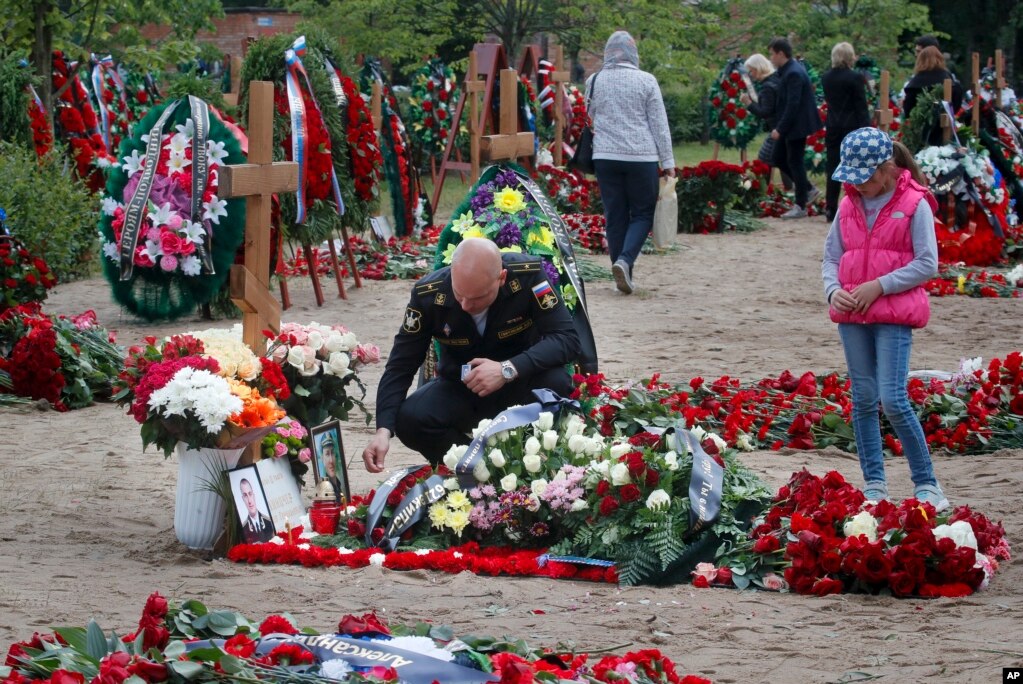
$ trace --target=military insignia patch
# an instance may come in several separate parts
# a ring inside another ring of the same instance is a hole
[[[434,303],[437,305],[444,305],[446,298],[446,293],[438,293],[435,298]]]
[[[512,279],[508,284],[511,292],[514,293],[521,291],[522,287],[518,279]]]
[[[450,325],[446,323],[443,328],[444,335],[449,338],[451,334],[451,329]]]
[[[558,298],[549,282],[545,280],[531,288],[540,308],[546,310],[554,308],[558,302]]]
[[[408,306],[403,321],[402,329],[404,332],[411,333],[418,333],[421,328],[421,323],[422,313],[419,311]]]

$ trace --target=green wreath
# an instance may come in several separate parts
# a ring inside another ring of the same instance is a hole
[[[726,64],[712,84],[708,96],[708,121],[711,138],[724,147],[745,149],[760,131],[761,121],[740,101],[740,94],[746,90],[741,68],[744,64],[740,58],[732,58]]]
[[[444,151],[459,97],[459,90],[452,70],[440,58],[434,58],[411,76],[411,96],[409,101],[410,137],[415,145],[422,151],[424,158],[440,158]],[[456,139],[456,145],[464,136],[460,130]]]
[[[148,266],[135,265],[130,279],[122,281],[114,225],[118,218],[118,204],[123,218],[123,205],[131,198],[124,195],[130,176],[124,167],[134,159],[145,156],[146,144],[141,141],[171,103],[154,106],[121,144],[119,162],[109,170],[99,228],[104,244],[103,271],[112,288],[114,299],[133,313],[147,320],[171,320],[194,311],[196,306],[210,302],[223,287],[244,235],[245,225],[245,206],[243,198],[226,201],[226,214],[218,217],[219,223],[214,224],[211,246],[212,273],[202,272],[197,275],[187,275],[179,270],[166,271],[158,265]],[[221,144],[226,155],[221,164],[238,164],[247,162],[238,142],[224,124],[210,113],[208,141]],[[180,103],[164,127],[164,135],[175,133],[175,126],[184,126],[191,115],[187,102]],[[143,223],[138,243],[146,245],[146,229],[157,230],[147,218]]]

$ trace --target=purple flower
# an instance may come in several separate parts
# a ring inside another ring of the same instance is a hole
[[[493,205],[493,195],[495,187],[491,181],[478,187],[477,191],[470,203],[470,207],[474,215],[483,209]]]
[[[502,248],[517,245],[521,242],[522,234],[519,228],[514,223],[509,221],[503,226],[494,240],[497,245]]]
[[[493,184],[498,188],[510,187],[515,188],[520,184],[518,178],[514,172],[509,170],[505,170],[497,173],[493,180]]]
[[[542,261],[543,268],[547,276],[548,282],[552,285],[557,285],[560,281],[560,277],[556,268],[553,263],[544,258]]]

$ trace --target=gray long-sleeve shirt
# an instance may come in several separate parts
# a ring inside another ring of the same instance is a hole
[[[878,279],[884,294],[893,294],[905,291],[924,283],[937,273],[938,256],[933,213],[927,201],[921,200],[913,214],[911,225],[911,235],[914,253],[913,261]],[[828,303],[835,291],[842,287],[838,278],[839,262],[845,250],[840,232],[841,210],[840,206],[826,238],[822,268],[822,275],[825,293]],[[862,198],[868,230],[872,230],[880,210],[891,200],[894,190],[874,198]]]

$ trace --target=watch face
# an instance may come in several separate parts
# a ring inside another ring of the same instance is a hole
[[[513,368],[507,365],[502,366],[502,374],[504,378],[508,379],[512,379],[514,372]]]

